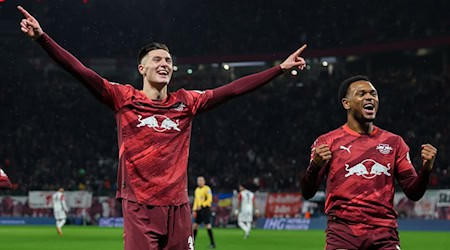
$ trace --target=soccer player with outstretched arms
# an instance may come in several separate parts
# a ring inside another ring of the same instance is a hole
[[[145,46],[139,52],[137,69],[142,76],[143,89],[136,89],[128,84],[118,84],[105,79],[84,65],[75,57],[59,45],[43,30],[36,19],[23,8],[17,7],[24,17],[20,24],[22,32],[41,46],[55,62],[84,85],[96,98],[107,106],[114,112],[117,125],[119,160],[117,183],[118,188],[116,197],[121,200],[124,217],[124,249],[129,250],[154,249],[194,249],[192,233],[191,215],[187,189],[187,169],[192,120],[196,115],[211,109],[233,98],[244,94],[264,85],[287,70],[295,67],[303,70],[306,65],[305,60],[300,56],[307,45],[301,47],[280,64],[261,72],[244,77],[218,88],[201,91],[193,91],[182,89],[172,92],[167,91],[173,72],[172,56],[167,46],[159,43],[152,43]]]

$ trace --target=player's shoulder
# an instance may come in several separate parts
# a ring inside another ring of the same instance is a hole
[[[173,95],[178,98],[181,99],[188,100],[186,101],[193,100],[199,98],[204,95],[208,95],[210,91],[208,90],[187,90],[183,88],[181,88],[174,92],[172,92]]]
[[[106,79],[104,79],[105,84],[109,85],[110,88],[116,89],[123,92],[124,91],[128,92],[132,92],[133,93],[138,91],[135,87],[128,83],[121,83],[110,81]]]
[[[383,141],[389,141],[395,144],[396,145],[405,144],[404,140],[401,136],[397,134],[381,128],[377,127],[378,131],[377,132],[379,138]]]
[[[379,127],[376,127],[378,136],[382,137],[383,138],[387,138],[395,140],[403,140],[403,138],[399,135],[393,132],[383,129]]]
[[[345,134],[345,132],[342,126],[335,129],[321,135],[317,137],[316,141],[313,143],[318,144],[316,143],[323,144],[330,144],[335,140],[338,138],[343,137]]]

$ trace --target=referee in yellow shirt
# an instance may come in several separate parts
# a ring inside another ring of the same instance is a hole
[[[192,210],[195,221],[193,226],[194,240],[195,241],[198,229],[199,224],[204,223],[207,229],[210,240],[210,248],[216,248],[213,236],[212,229],[210,221],[211,213],[211,207],[213,199],[211,188],[205,184],[205,178],[202,176],[197,176],[197,183],[198,187],[195,190],[194,202]]]

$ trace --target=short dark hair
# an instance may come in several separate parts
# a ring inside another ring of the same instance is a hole
[[[140,64],[142,60],[147,54],[149,52],[153,50],[161,49],[166,51],[170,53],[168,46],[164,44],[156,42],[152,42],[148,44],[141,48],[138,54],[138,64]]]
[[[348,89],[351,84],[358,81],[370,81],[368,77],[363,75],[355,75],[343,81],[340,86],[338,94],[338,101],[341,102],[343,98],[345,98],[347,95]]]

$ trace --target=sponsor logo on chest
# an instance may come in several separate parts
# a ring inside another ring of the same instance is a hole
[[[346,177],[353,176],[351,175],[361,176],[367,179],[371,179],[381,175],[383,174],[387,176],[391,176],[392,175],[388,172],[391,168],[389,162],[386,166],[374,160],[370,159],[367,159],[353,166],[348,165],[350,164],[345,164],[345,169],[348,173],[344,176]]]
[[[154,115],[144,118],[140,115],[138,115],[138,119],[139,125],[138,123],[136,127],[145,127],[151,128],[156,131],[159,132],[164,132],[170,130],[174,130],[179,132],[181,131],[179,127],[179,119],[175,120],[175,121],[168,117],[164,115]]]

